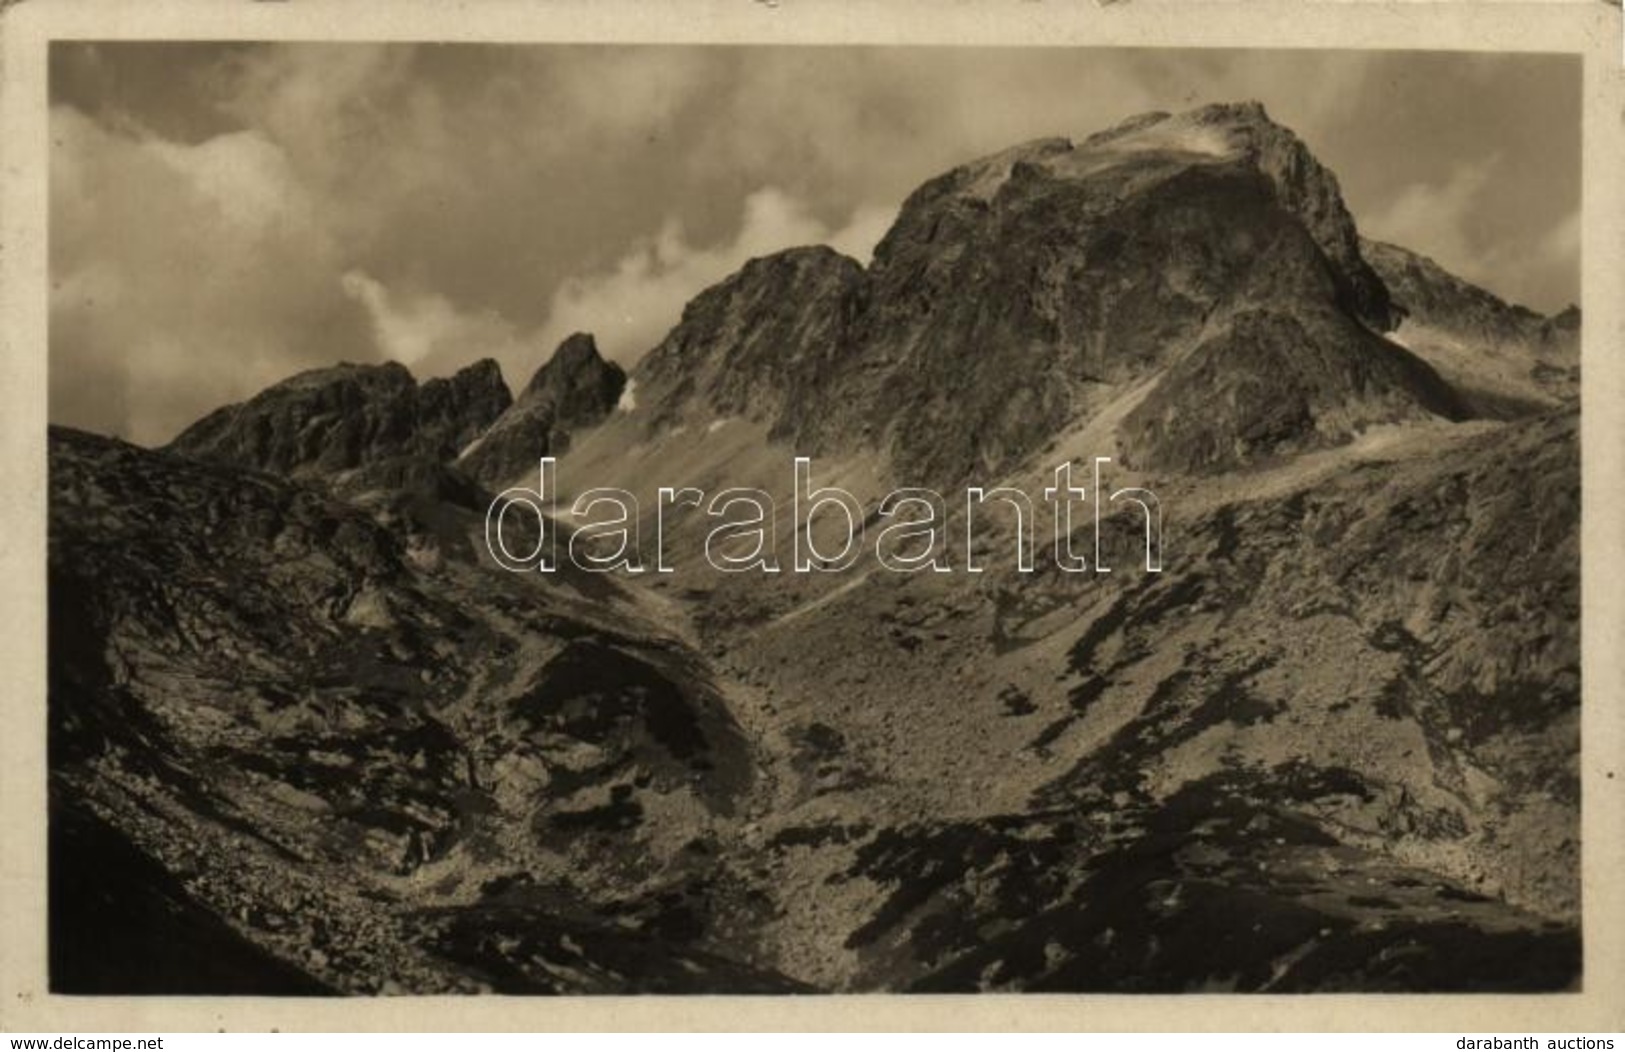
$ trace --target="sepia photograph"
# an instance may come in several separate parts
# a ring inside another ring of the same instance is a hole
[[[1618,413],[1591,376],[1594,331],[1581,243],[1598,200],[1585,178],[1587,61],[1578,53],[1460,48],[1087,45],[1059,42],[750,41],[211,39],[78,32],[44,47],[42,381],[5,395],[42,404],[42,996],[366,999],[490,995],[1052,995],[1577,994],[1595,991],[1581,809],[1618,805],[1618,756],[1581,748],[1595,667],[1582,659],[1582,585],[1609,587],[1581,523],[1621,480],[1582,474],[1582,413]]]

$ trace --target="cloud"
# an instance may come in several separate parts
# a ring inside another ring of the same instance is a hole
[[[535,357],[539,346],[507,320],[491,310],[463,310],[444,297],[433,292],[409,293],[394,292],[363,272],[351,270],[341,276],[343,291],[365,307],[379,346],[385,356],[408,366],[420,375],[441,375],[485,356],[512,363]]]
[[[1491,194],[1502,159],[1497,155],[1482,160],[1460,163],[1441,183],[1412,185],[1396,196],[1387,206],[1359,220],[1364,234],[1423,252],[1446,269],[1509,300],[1550,310],[1572,295],[1578,280],[1580,217],[1577,209],[1540,235],[1518,245],[1495,237],[1486,224],[1495,207]]]
[[[1552,227],[1546,235],[1538,241],[1530,258],[1526,280],[1527,302],[1535,304],[1553,304],[1565,302],[1577,304],[1581,258],[1581,212],[1576,208],[1564,219]]]
[[[1361,225],[1369,236],[1426,251],[1438,263],[1470,280],[1482,280],[1483,260],[1475,235],[1474,220],[1484,206],[1481,198],[1493,175],[1495,160],[1459,164],[1445,181],[1434,184],[1416,184],[1399,193],[1386,207],[1364,218]]]
[[[224,402],[240,399],[294,370],[342,357],[366,359],[376,354],[364,313],[340,288],[337,252],[278,147],[257,132],[236,132],[189,147],[110,130],[67,108],[52,112],[51,207],[50,398],[53,421],[112,431],[146,444],[165,441],[187,423]]]
[[[395,163],[400,152],[413,150],[421,133],[433,126],[408,106],[411,49],[372,44],[291,44],[234,55],[221,62],[209,78],[218,92],[218,108],[277,144],[312,194],[324,198],[355,193],[358,189],[388,190],[404,175],[413,174],[413,166]]]
[[[462,306],[437,293],[396,291],[358,269],[342,276],[344,292],[365,307],[381,351],[423,376],[445,375],[479,357],[497,358],[510,384],[522,387],[566,337],[577,330],[593,333],[603,354],[630,367],[677,323],[686,304],[706,288],[726,278],[752,258],[803,245],[825,244],[866,264],[895,216],[895,208],[877,205],[860,206],[838,227],[820,221],[805,202],[769,186],[746,196],[736,236],[716,245],[698,246],[677,218],[668,219],[654,236],[638,241],[620,258],[602,270],[564,281],[553,295],[544,323],[527,327],[493,310]]]
[[[542,340],[551,347],[573,331],[592,331],[604,355],[629,365],[654,346],[680,318],[683,307],[695,295],[734,272],[750,259],[800,245],[825,244],[866,263],[894,216],[894,209],[871,205],[858,208],[841,227],[833,229],[816,218],[805,203],[769,186],[750,194],[744,201],[743,219],[737,236],[727,243],[707,248],[692,244],[679,221],[669,220],[657,235],[638,244],[605,272],[566,281],[555,294]]]

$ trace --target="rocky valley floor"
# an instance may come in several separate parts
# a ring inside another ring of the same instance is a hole
[[[272,992],[966,990],[1555,989],[1577,980],[1577,644],[1561,613],[1578,587],[1570,550],[1528,540],[1573,532],[1574,417],[1561,415],[1429,440],[1400,459],[1347,453],[1330,480],[1299,466],[1169,494],[1170,569],[1160,575],[873,575],[833,596],[799,594],[816,583],[730,580],[710,593],[681,580],[658,590],[619,578],[514,576],[476,559],[477,519],[450,513],[432,559],[367,513],[299,487],[67,432],[53,435],[52,684],[54,955],[63,989],[228,989]]]

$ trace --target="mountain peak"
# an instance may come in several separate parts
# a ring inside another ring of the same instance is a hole
[[[336,384],[353,383],[364,387],[381,389],[415,385],[416,381],[409,369],[398,361],[390,360],[376,363],[361,363],[345,361],[296,373],[268,387],[256,397],[278,392],[308,391]]]
[[[1220,102],[1208,104],[1188,111],[1186,116],[1194,122],[1209,124],[1244,125],[1269,125],[1279,127],[1270,117],[1261,100],[1249,99],[1232,102]]]
[[[558,387],[564,381],[584,374],[602,372],[607,364],[597,346],[594,335],[584,332],[574,332],[559,344],[552,355],[533,375],[521,397]]]
[[[1261,102],[1253,100],[1209,104],[1176,114],[1166,111],[1149,111],[1129,116],[1110,128],[1089,135],[1080,145],[1084,148],[1100,147],[1160,128],[1163,132],[1195,128],[1222,128],[1238,131],[1265,127],[1286,129],[1274,122]]]
[[[493,381],[504,383],[500,365],[495,359],[487,357],[478,360],[458,370],[451,379],[467,383],[489,383]]]
[[[599,351],[594,335],[577,331],[562,341],[549,358],[532,376],[519,400],[525,406],[546,405],[564,417],[572,417],[583,407],[577,395],[590,395],[586,400],[595,406],[613,407],[625,383],[625,372],[619,365],[606,360]],[[594,415],[595,410],[588,410],[586,415]]]
[[[1260,101],[1213,103],[1176,114],[1156,111],[1134,115],[1075,144],[1066,138],[1039,138],[971,161],[925,183],[905,202],[898,222],[875,250],[876,263],[883,263],[909,234],[909,215],[929,215],[935,224],[943,208],[974,209],[990,204],[1001,194],[1010,195],[1012,181],[1046,179],[1088,184],[1098,208],[1111,199],[1128,199],[1190,169],[1227,165],[1251,169],[1266,177],[1279,205],[1297,215],[1331,266],[1331,274],[1345,308],[1366,326],[1383,333],[1398,323],[1382,282],[1361,255],[1357,228],[1345,205],[1336,178],[1292,130],[1274,121]]]
[[[1389,331],[1398,321],[1381,280],[1362,255],[1357,228],[1343,200],[1337,179],[1291,129],[1272,120],[1261,101],[1249,100],[1206,105],[1177,115],[1154,113],[1128,119],[1092,145],[1121,151],[1130,148],[1174,150],[1237,159],[1256,168],[1270,180],[1282,205],[1298,215],[1332,265],[1341,295],[1351,313],[1376,331]]]
[[[572,432],[598,424],[614,410],[626,385],[626,372],[617,364],[603,358],[591,333],[577,332],[567,337],[532,377],[516,401],[484,433],[462,451],[457,465],[477,480],[493,487],[502,485],[529,468],[533,470],[538,456],[558,455],[568,448]]]
[[[1367,423],[1458,411],[1427,366],[1374,335],[1394,322],[1387,290],[1365,259],[1335,178],[1299,138],[1253,101],[1134,116],[1078,143],[1059,137],[1032,140],[968,162],[925,182],[907,198],[867,269],[826,249],[802,249],[754,261],[692,300],[677,327],[640,364],[637,379],[647,427],[743,415],[808,454],[865,447],[885,455],[901,477],[941,483],[1014,466],[1105,398],[1159,376],[1166,388],[1123,432],[1145,466],[1214,470],[1275,452],[1334,442]],[[1204,415],[1204,369],[1224,369],[1246,393],[1230,414]],[[1206,365],[1169,378],[1171,364],[1199,346]],[[1269,354],[1238,354],[1235,347],[1257,332],[1270,335]],[[1175,418],[1212,420],[1200,434],[1169,424]],[[1279,420],[1270,408],[1283,399],[1298,408]]]

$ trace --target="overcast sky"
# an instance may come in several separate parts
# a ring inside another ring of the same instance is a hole
[[[494,356],[517,388],[571,330],[592,330],[607,354],[629,364],[658,341],[691,296],[753,256],[797,244],[825,241],[865,261],[905,195],[926,178],[970,158],[1040,135],[1082,136],[1136,112],[1256,97],[1336,172],[1363,233],[1410,246],[1505,297],[1548,312],[1578,300],[1580,65],[1569,57],[1418,53],[789,48],[118,44],[52,45],[50,408],[52,420],[156,444],[205,412],[313,364],[398,358],[421,376],[445,374],[479,357]]]

